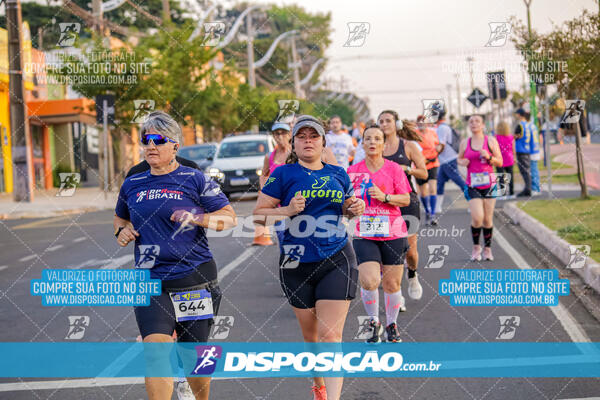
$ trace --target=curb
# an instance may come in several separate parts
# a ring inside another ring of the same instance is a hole
[[[504,204],[503,210],[514,223],[521,226],[526,232],[536,239],[538,243],[565,264],[563,265],[568,265],[570,258],[570,244],[540,222],[519,208],[512,202]],[[592,259],[588,257],[583,268],[572,268],[571,270],[581,277],[585,283],[591,287],[596,293],[600,294],[600,265]]]
[[[50,211],[31,211],[17,212],[6,214],[0,214],[0,220],[30,219],[45,218],[67,215],[74,214],[79,214],[87,212],[106,210],[113,208],[113,207],[94,206],[92,207],[85,207],[70,209]]]

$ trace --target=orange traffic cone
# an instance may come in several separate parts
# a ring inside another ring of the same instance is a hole
[[[260,225],[255,225],[255,234],[254,239],[252,245],[267,246],[275,244],[272,242],[270,232],[268,227]]]

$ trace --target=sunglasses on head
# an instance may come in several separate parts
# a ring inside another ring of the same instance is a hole
[[[176,143],[178,143],[177,142],[163,135],[159,134],[145,134],[143,135],[142,136],[141,141],[143,145],[148,145],[151,141],[156,145],[162,145],[168,143],[166,142]]]

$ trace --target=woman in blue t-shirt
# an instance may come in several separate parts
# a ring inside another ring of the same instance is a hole
[[[348,239],[345,227],[342,223],[342,215],[351,218],[363,214],[365,203],[356,197],[349,177],[343,168],[323,163],[322,156],[325,146],[325,132],[322,124],[317,119],[310,116],[301,116],[294,126],[292,133],[292,150],[286,164],[277,168],[269,177],[259,194],[254,214],[266,218],[262,221],[268,225],[287,218],[280,255],[280,279],[283,290],[296,315],[306,342],[340,342],[350,302],[356,295],[358,273],[355,255]],[[316,399],[326,398],[334,400],[340,397],[343,378],[325,378],[315,377],[313,391]]]
[[[150,170],[135,174],[126,179],[121,187],[115,211],[114,224],[118,244],[123,247],[135,240],[135,256],[136,268],[149,268],[152,279],[161,279],[162,295],[151,297],[150,305],[134,307],[137,324],[144,342],[173,342],[172,335],[175,330],[179,342],[206,342],[221,298],[221,293],[217,283],[217,267],[208,246],[205,229],[224,230],[236,225],[236,216],[226,197],[215,182],[206,178],[201,171],[180,165],[175,158],[180,143],[181,131],[176,121],[160,110],[149,114],[140,131],[145,160],[150,164]],[[146,379],[146,389],[151,398],[171,398],[173,387],[173,379],[154,377]],[[194,377],[187,380],[199,399],[208,399],[210,377]]]

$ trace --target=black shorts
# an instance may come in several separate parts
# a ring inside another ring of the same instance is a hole
[[[428,169],[428,175],[426,179],[423,179],[415,178],[417,184],[420,186],[426,183],[430,180],[437,180],[438,167],[434,167],[430,169]]]
[[[402,265],[409,246],[406,238],[401,238],[390,240],[374,240],[355,238],[353,241],[353,247],[359,264],[370,261],[378,262],[383,265]]]
[[[412,226],[411,230],[411,221],[416,222],[420,225],[420,214],[421,216],[420,207],[420,202],[416,193],[411,191],[410,196],[410,205],[400,208],[401,214],[405,221],[408,233],[409,236],[418,232],[419,226]],[[410,216],[407,218],[405,217]]]
[[[176,321],[174,309],[169,293],[185,290],[207,289],[211,294],[213,305],[213,314],[217,315],[221,299],[221,291],[217,283],[216,279],[209,282],[206,281],[206,276],[216,276],[216,264],[213,259],[198,266],[194,272],[180,279],[162,281],[162,293],[158,296],[151,296],[150,305],[133,307],[142,339],[151,334],[165,334],[171,336],[173,331],[177,332],[178,342],[207,342],[211,327],[214,322],[212,318],[178,322]]]
[[[351,300],[355,298],[358,284],[358,272],[355,254],[349,242],[339,252],[323,260],[315,262],[300,262],[296,268],[280,268],[280,280],[282,288],[290,304],[294,307],[304,309],[313,308],[318,300]],[[284,257],[282,253],[279,264],[281,267]]]
[[[497,197],[492,187],[483,189],[468,187],[467,190],[467,200],[476,199],[492,199]]]

